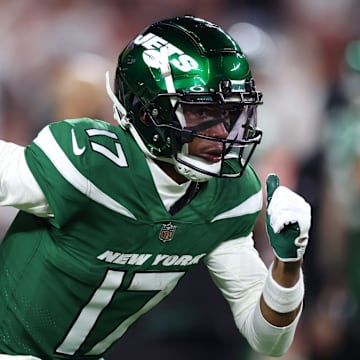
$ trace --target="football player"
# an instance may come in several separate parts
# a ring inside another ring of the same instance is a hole
[[[268,270],[254,247],[252,233],[256,219],[263,206],[261,183],[248,161],[260,142],[263,132],[257,127],[256,108],[262,101],[262,94],[256,89],[247,60],[236,42],[218,26],[198,18],[186,16],[163,20],[151,25],[130,42],[120,54],[116,70],[114,92],[107,81],[107,90],[114,104],[114,113],[119,125],[87,118],[73,119],[52,123],[44,128],[28,147],[2,141],[0,145],[0,205],[16,207],[20,210],[1,244],[0,253],[0,359],[95,359],[103,357],[125,333],[128,327],[167,296],[184,276],[201,262],[205,262],[211,276],[229,304],[238,329],[255,351],[276,357],[286,352],[292,342],[302,309],[304,286],[301,265],[308,239],[311,215],[310,207],[302,197],[280,185],[276,174],[267,178],[267,229],[275,259]]]

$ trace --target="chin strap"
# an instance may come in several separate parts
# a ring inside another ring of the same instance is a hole
[[[219,174],[221,167],[221,162],[213,163],[208,163],[202,158],[190,155],[185,155],[179,152],[175,161],[175,167],[176,171],[185,177],[193,181],[202,182],[207,181],[218,174]],[[204,173],[204,165],[207,167],[206,171],[209,173]]]

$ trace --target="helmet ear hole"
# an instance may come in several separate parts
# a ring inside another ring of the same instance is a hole
[[[153,125],[152,119],[151,121],[149,114],[145,111],[146,110],[142,107],[140,110],[140,112],[139,117],[141,121],[144,125],[149,126]]]

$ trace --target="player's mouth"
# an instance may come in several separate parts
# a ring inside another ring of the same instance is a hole
[[[215,163],[221,161],[222,157],[222,152],[218,150],[210,150],[205,152],[200,155],[202,157],[208,161],[212,163]]]

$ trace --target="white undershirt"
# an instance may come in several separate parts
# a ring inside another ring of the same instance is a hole
[[[146,158],[148,165],[150,170],[156,187],[160,197],[166,209],[169,210],[171,206],[185,194],[191,182],[189,181],[182,184],[179,184],[176,182],[169,176],[150,158]]]

